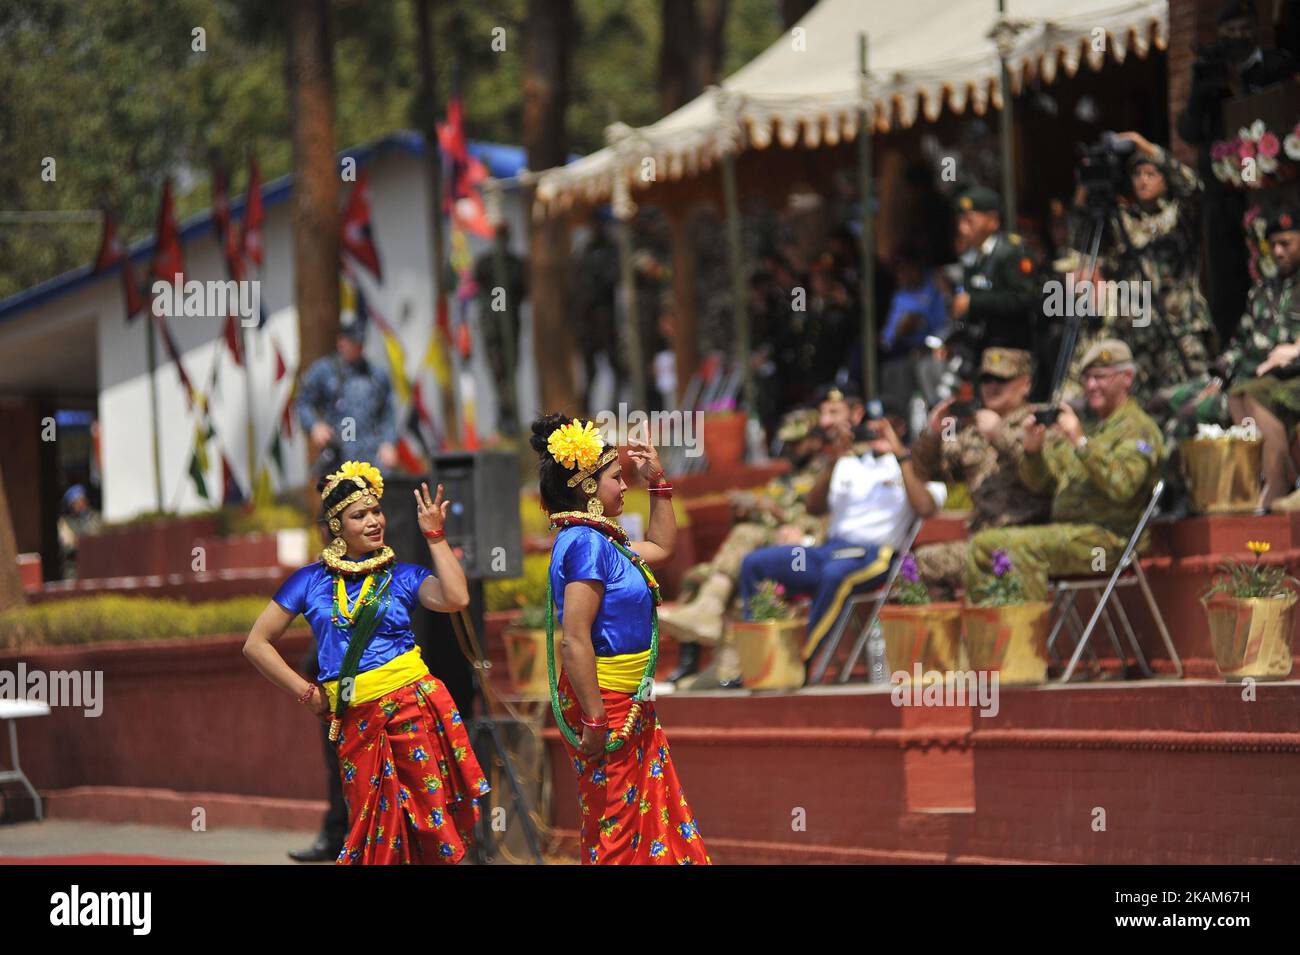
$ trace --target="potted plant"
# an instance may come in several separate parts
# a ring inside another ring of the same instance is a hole
[[[709,470],[720,470],[738,467],[743,463],[746,447],[748,417],[743,411],[736,411],[733,402],[719,402],[706,409],[702,422],[702,439],[703,451],[707,458]]]
[[[1001,684],[1031,684],[1045,682],[1049,662],[1047,644],[1050,604],[1043,601],[1026,601],[1023,588],[1009,554],[1000,548],[993,553],[993,579],[970,594],[972,602],[963,608],[962,615],[969,666],[976,671],[997,671]]]
[[[750,689],[793,689],[804,685],[805,671],[802,653],[806,622],[795,614],[785,599],[783,587],[770,579],[761,582],[749,605],[751,619],[746,621],[730,621],[731,639],[736,643],[744,687]]]
[[[546,608],[545,604],[523,603],[518,620],[503,632],[507,658],[507,667],[512,685],[519,695],[526,698],[545,698],[550,694],[546,658]],[[557,675],[562,663],[557,649],[556,657]]]
[[[920,579],[915,557],[909,553],[902,558],[897,579],[886,603],[880,609],[879,617],[888,667],[893,673],[904,672],[910,680],[918,662],[922,671],[953,672],[961,668],[961,604],[957,601],[933,602],[925,585]]]
[[[1247,547],[1255,556],[1253,562],[1225,561],[1212,586],[1201,598],[1207,614],[1216,665],[1227,681],[1236,682],[1248,677],[1258,680],[1278,680],[1288,676],[1292,668],[1292,641],[1294,610],[1297,600],[1296,586],[1300,584],[1282,565],[1262,565],[1261,559],[1271,546],[1267,541],[1249,541]]]
[[[1225,429],[1217,425],[1201,424],[1196,437],[1183,440],[1179,445],[1181,466],[1186,479],[1192,509],[1198,513],[1209,514],[1255,511],[1259,502],[1262,443],[1256,429],[1240,426]]]

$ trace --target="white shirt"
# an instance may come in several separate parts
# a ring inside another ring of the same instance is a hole
[[[830,483],[828,501],[831,516],[827,539],[844,540],[859,546],[888,546],[895,550],[902,547],[907,532],[916,515],[908,502],[900,465],[892,453],[877,457],[869,451],[860,457],[851,455],[840,458],[835,464]],[[939,509],[946,503],[947,487],[941,482],[927,482],[926,487]]]

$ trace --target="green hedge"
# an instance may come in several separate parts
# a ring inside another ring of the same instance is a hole
[[[120,640],[144,640],[248,631],[267,603],[267,597],[250,596],[192,604],[180,600],[112,595],[101,595],[47,602],[0,612],[0,648],[21,649],[43,646],[73,645]]]

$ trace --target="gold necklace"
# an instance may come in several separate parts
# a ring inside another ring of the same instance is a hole
[[[362,576],[386,567],[394,561],[395,555],[390,546],[384,545],[375,556],[365,560],[353,562],[340,557],[327,548],[321,552],[320,560],[333,572],[350,576]]]

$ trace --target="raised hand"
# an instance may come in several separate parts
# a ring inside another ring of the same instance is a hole
[[[417,518],[421,532],[425,534],[435,533],[443,531],[451,501],[443,499],[443,484],[438,484],[436,497],[430,498],[427,483],[422,482],[420,488],[413,491],[417,502]]]

